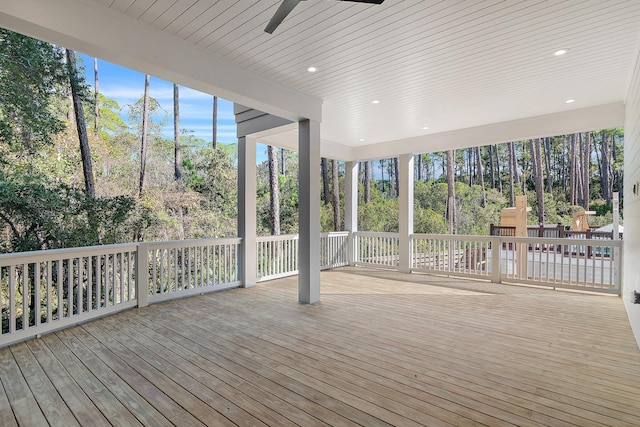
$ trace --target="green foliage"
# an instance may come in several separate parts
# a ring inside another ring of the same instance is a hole
[[[127,125],[122,119],[120,114],[121,108],[117,101],[106,97],[101,93],[98,94],[99,114],[98,131],[101,139],[105,140],[127,131]],[[85,108],[85,119],[87,123],[94,124],[95,112],[94,108]],[[95,103],[93,94],[91,94],[91,104]]]
[[[55,108],[56,97],[61,97],[67,77],[60,49],[50,44],[27,37],[4,29],[0,29],[0,142],[12,147],[19,146],[28,148],[32,152],[43,145],[52,143],[51,136],[63,130],[64,124]]]
[[[129,197],[121,196],[110,198],[89,198],[83,190],[69,187],[63,184],[48,186],[35,182],[17,182],[3,179],[0,183],[0,219],[8,228],[8,239],[3,240],[0,250],[4,252],[16,252],[107,244],[125,241],[132,237],[132,225],[139,218],[135,213],[135,200]]]

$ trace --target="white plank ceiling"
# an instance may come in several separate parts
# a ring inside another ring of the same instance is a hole
[[[381,6],[330,0],[303,0],[271,36],[262,30],[280,4],[278,0],[82,0],[135,20],[143,25],[193,44],[205,54],[213,54],[293,89],[323,100],[322,136],[326,140],[353,147],[403,139],[624,101],[637,52],[640,29],[640,1],[636,0],[505,0],[386,0]],[[565,56],[553,56],[560,47],[571,49]],[[308,73],[309,66],[317,67],[318,72]],[[566,99],[576,99],[568,105]]]

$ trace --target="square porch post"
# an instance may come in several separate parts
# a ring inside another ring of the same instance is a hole
[[[345,163],[345,229],[350,232],[347,245],[347,255],[349,265],[355,265],[357,252],[356,240],[353,234],[358,231],[358,186],[359,162],[350,161]]]
[[[299,267],[298,286],[299,302],[312,304],[320,300],[320,175],[319,171],[320,159],[320,122],[309,120],[301,120],[299,124],[299,234]]]
[[[413,216],[414,194],[414,158],[413,154],[404,154],[399,157],[399,176],[400,180],[399,197],[399,271],[406,273],[411,273],[412,260],[411,235],[413,233]]]
[[[238,216],[237,220],[238,234],[242,239],[242,243],[239,262],[240,264],[240,278],[243,287],[250,287],[256,284],[257,259],[256,240],[256,145],[255,139],[244,136],[238,138]]]

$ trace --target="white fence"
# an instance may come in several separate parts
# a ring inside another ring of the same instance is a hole
[[[452,274],[473,277],[488,277],[492,276],[491,261],[491,247],[496,244],[496,238],[487,236],[472,236],[452,235],[448,236],[438,235],[427,235],[415,234],[411,236],[412,242],[412,270]]]
[[[294,275],[298,273],[298,235],[280,235],[278,236],[261,236],[257,237],[257,277],[259,281],[269,280]]]
[[[149,303],[159,302],[181,297],[240,286],[239,267],[239,254],[241,239],[236,237],[229,239],[204,239],[177,241],[145,243],[140,244],[140,251],[146,251],[148,259],[146,260],[149,265],[147,298]]]
[[[355,252],[354,261],[356,265],[374,267],[381,267],[398,269],[399,261],[399,233],[368,232],[353,232],[355,243]]]
[[[240,286],[240,238],[126,244],[0,255],[0,303],[2,310],[2,324],[0,332],[0,346],[129,308],[186,296]],[[620,282],[622,242],[617,240],[538,238],[413,234],[411,238],[411,270],[439,274],[490,279],[495,282],[510,282],[620,294]],[[338,232],[321,234],[319,251],[321,268],[325,269],[348,265],[351,249],[355,265],[398,269],[400,242],[398,233]],[[261,237],[257,239],[257,274],[260,281],[297,274],[298,269],[298,235]]]
[[[349,264],[349,234],[348,230],[339,232],[321,233],[320,238],[320,265],[322,270],[345,266]]]
[[[24,339],[94,318],[135,306],[137,302],[136,294],[137,244],[116,245],[9,254],[0,256],[0,290],[2,310],[2,327],[0,337],[0,345]]]
[[[491,236],[427,235],[414,234],[412,238],[412,270],[467,277],[488,278],[495,282],[508,282],[620,294],[620,283],[622,240],[496,237]]]
[[[282,235],[278,236],[263,236],[257,237],[257,276],[259,282],[298,274],[298,235]],[[348,244],[349,232],[332,232],[320,234],[320,263],[321,269],[328,269],[348,265]]]
[[[508,282],[620,294],[620,281],[622,241],[595,239],[525,238],[489,236],[438,235],[412,234],[410,238],[411,244],[411,270],[454,276],[489,279],[497,283]],[[399,269],[399,235],[395,233],[354,232],[355,265]]]
[[[202,240],[113,245],[8,254],[0,255],[0,304],[2,308],[2,325],[0,331],[0,346],[18,341],[136,306],[217,290],[239,286],[238,252],[241,239],[204,239]]]

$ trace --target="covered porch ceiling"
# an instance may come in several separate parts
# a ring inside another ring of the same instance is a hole
[[[1,26],[237,102],[293,121],[307,118],[321,122],[322,154],[349,160],[462,147],[540,136],[623,125],[623,106],[636,56],[640,26],[640,2],[623,0],[548,1],[454,0],[427,2],[419,0],[387,0],[381,5],[322,0],[302,1],[271,36],[263,31],[281,0],[55,0],[4,0],[0,5]],[[286,128],[260,135],[262,142],[293,147],[297,144],[296,129]],[[561,48],[570,49],[564,56],[553,55]]]

